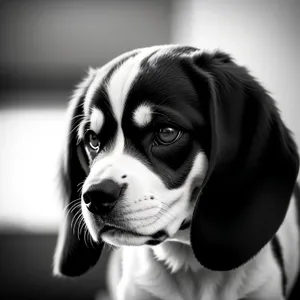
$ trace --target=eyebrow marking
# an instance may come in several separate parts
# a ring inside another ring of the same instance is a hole
[[[93,109],[92,107],[92,111],[90,119],[90,126],[91,130],[93,130],[98,135],[103,125],[104,121],[104,116],[102,111],[94,107]]]
[[[150,105],[145,104],[141,104],[141,105],[137,107],[133,113],[133,120],[135,124],[139,127],[144,127],[148,125],[151,122],[152,118],[152,109]]]

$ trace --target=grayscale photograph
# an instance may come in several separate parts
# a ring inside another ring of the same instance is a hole
[[[300,115],[300,0],[43,0],[0,0],[0,300],[35,300],[300,300],[300,178],[299,173]]]

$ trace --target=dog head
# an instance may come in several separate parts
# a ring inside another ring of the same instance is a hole
[[[55,273],[73,276],[82,274],[96,263],[101,253],[104,242],[117,246],[130,245],[154,245],[174,236],[182,227],[191,226],[190,243],[196,257],[203,266],[213,270],[229,270],[237,267],[250,259],[271,239],[284,219],[298,171],[298,159],[296,147],[281,119],[273,101],[260,84],[248,74],[246,69],[235,64],[231,57],[221,52],[206,53],[196,48],[170,45],[138,49],[118,57],[99,69],[90,71],[75,93],[69,107],[69,126],[61,172],[61,179],[66,195],[67,215],[60,231],[54,262]]]

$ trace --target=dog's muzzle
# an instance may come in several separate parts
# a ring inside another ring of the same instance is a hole
[[[101,216],[109,214],[112,211],[118,200],[127,188],[126,184],[121,185],[110,179],[106,179],[97,184],[90,186],[88,190],[83,194],[83,199],[85,203],[88,210],[93,213]]]

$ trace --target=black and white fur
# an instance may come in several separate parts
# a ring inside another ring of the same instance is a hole
[[[221,52],[208,53],[192,47],[168,45],[138,49],[124,54],[98,69],[91,69],[74,94],[69,107],[69,125],[60,178],[66,194],[67,214],[60,230],[54,261],[54,273],[58,275],[79,276],[96,264],[105,243],[118,247],[112,257],[109,275],[112,299],[179,299],[267,299],[278,300],[287,299],[298,274],[299,262],[299,230],[296,198],[293,193],[299,166],[297,149],[288,129],[284,126],[273,100],[259,83],[242,67],[237,65],[229,55]],[[158,138],[161,134],[168,138],[175,133],[176,137],[170,142],[164,143]]]

